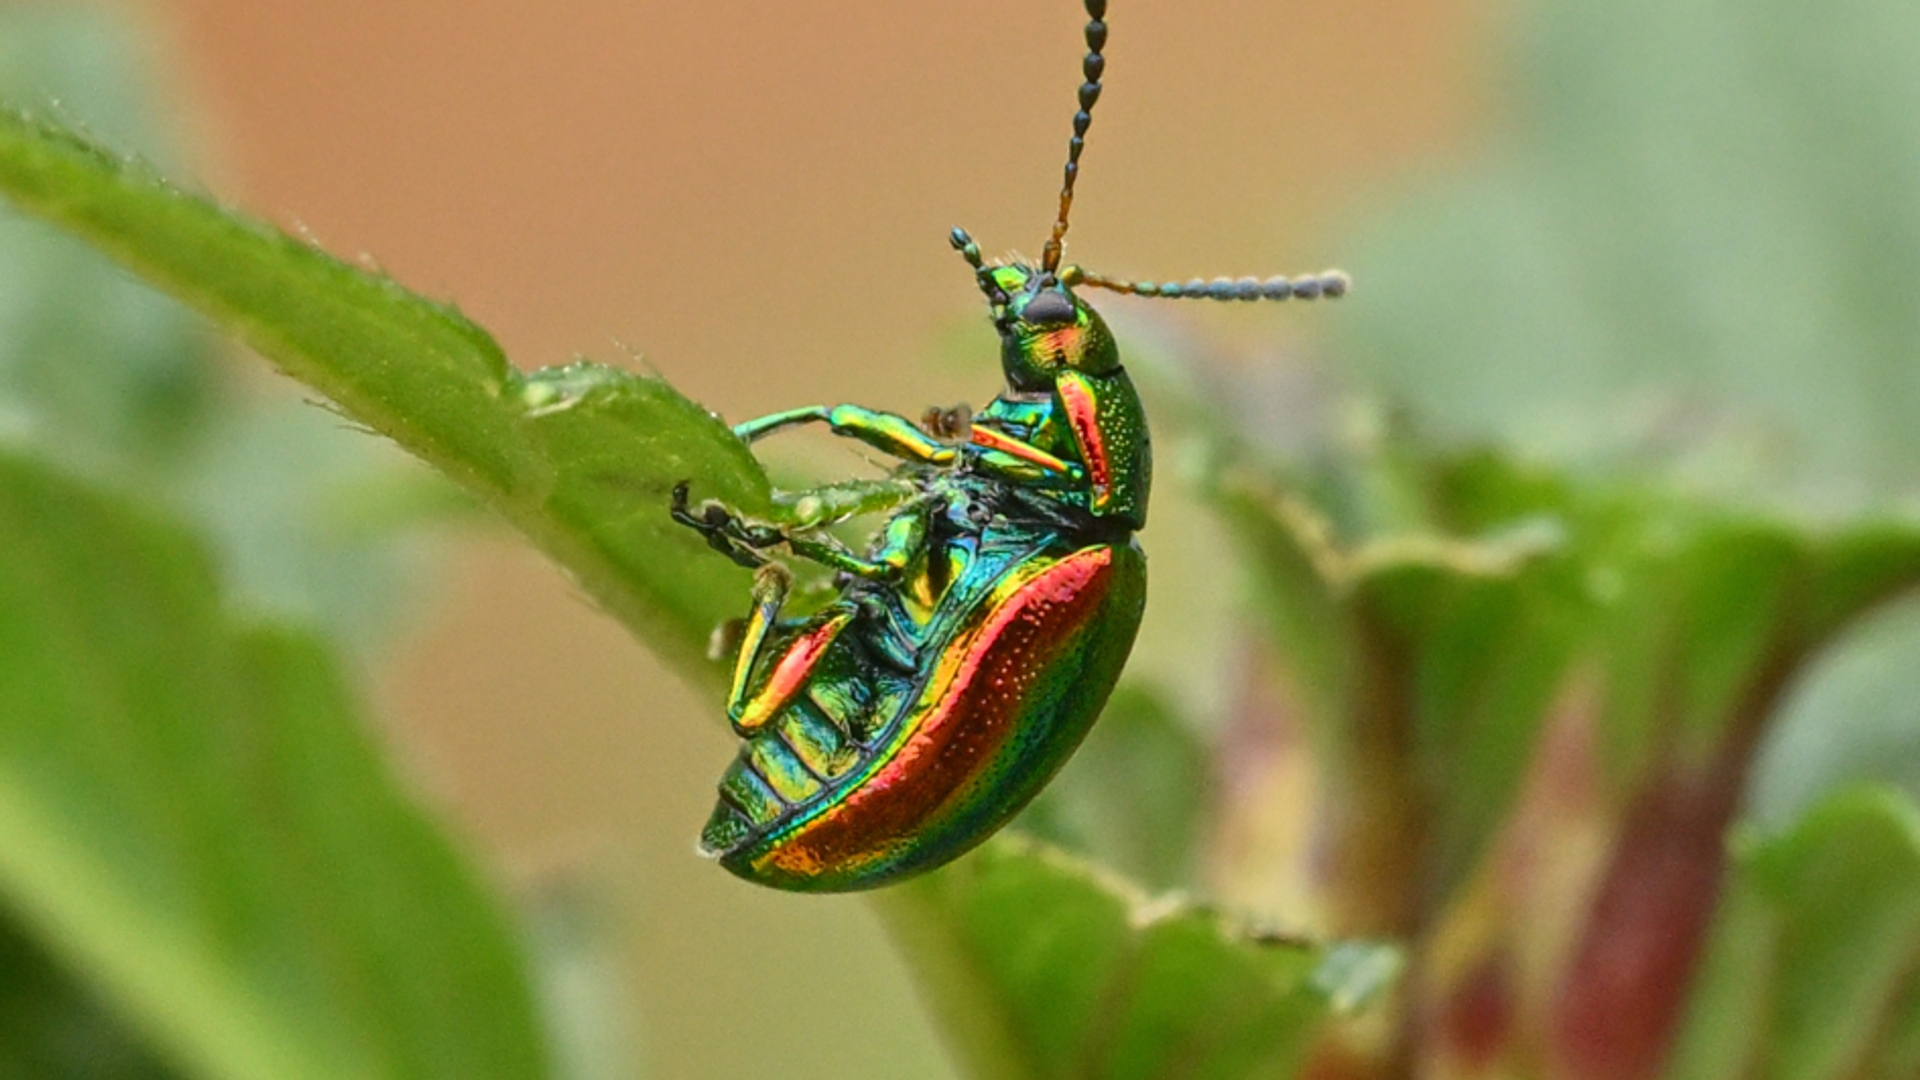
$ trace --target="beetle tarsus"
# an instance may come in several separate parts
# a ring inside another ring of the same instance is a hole
[[[697,515],[690,506],[689,492],[690,482],[683,481],[673,486],[669,511],[672,520],[699,533],[710,547],[744,568],[757,569],[770,562],[758,549],[776,544],[780,539],[767,540],[763,535],[749,539],[741,533],[749,527],[742,525],[737,517],[720,504],[710,502],[703,505]],[[756,544],[753,539],[766,541]]]

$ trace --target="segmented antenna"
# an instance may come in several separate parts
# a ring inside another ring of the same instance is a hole
[[[1091,111],[1101,95],[1105,60],[1102,52],[1107,41],[1106,0],[1084,0],[1089,19],[1084,31],[1088,50],[1083,62],[1084,81],[1078,92],[1079,110],[1074,114],[1056,221],[1042,252],[1040,270],[1049,276],[1057,273],[1068,286],[1086,285],[1137,296],[1178,299],[1237,300],[1241,301],[1334,298],[1344,296],[1352,283],[1345,273],[1336,269],[1298,277],[1192,279],[1183,283],[1134,282],[1093,273],[1076,266],[1060,267],[1080,161],[1091,119]],[[949,241],[974,269],[978,285],[994,305],[1005,304],[1010,298],[993,277],[976,242],[962,229],[954,228]]]
[[[950,231],[949,240],[954,249],[959,252],[974,270],[977,283],[990,302],[997,305],[1007,303],[1009,298],[994,280],[989,268],[985,266],[980,248],[964,229],[956,227]]]
[[[1290,278],[1277,276],[1261,279],[1250,277],[1233,278],[1195,279],[1182,283],[1135,282],[1109,277],[1070,266],[1063,276],[1069,285],[1086,285],[1132,295],[1147,297],[1181,299],[1236,300],[1240,301],[1333,298],[1344,296],[1352,283],[1343,271],[1329,270],[1317,274]]]
[[[1102,90],[1101,78],[1104,70],[1103,52],[1108,30],[1105,22],[1106,0],[1086,0],[1085,7],[1090,19],[1085,29],[1088,52],[1083,62],[1084,81],[1078,92],[1079,108],[1074,117],[1057,218],[1050,237],[1043,249],[1041,267],[1043,272],[1052,273],[1058,270],[1063,252],[1063,241],[1067,231],[1080,158],[1091,119],[1090,113]]]

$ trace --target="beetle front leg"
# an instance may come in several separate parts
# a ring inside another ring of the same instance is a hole
[[[785,429],[810,423],[827,422],[830,410],[823,406],[808,406],[773,413],[735,425],[732,429],[736,437],[750,443]]]
[[[1022,485],[1052,489],[1078,489],[1086,485],[1086,470],[1081,466],[1040,450],[1029,443],[989,427],[970,425],[968,435],[970,460],[976,470]]]
[[[957,454],[955,447],[939,440],[905,417],[849,404],[832,406],[808,406],[771,414],[736,425],[732,430],[741,439],[752,442],[784,429],[810,423],[825,423],[834,434],[856,439],[884,453],[902,460],[940,466],[952,464]]]

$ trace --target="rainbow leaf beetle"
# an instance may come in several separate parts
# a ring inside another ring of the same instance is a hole
[[[751,610],[742,629],[726,708],[742,749],[719,783],[719,801],[701,836],[701,848],[742,879],[789,890],[831,892],[878,887],[947,863],[993,834],[1032,799],[1080,744],[1117,681],[1145,609],[1145,557],[1132,534],[1146,523],[1152,451],[1144,411],[1105,321],[1074,291],[1082,285],[1149,297],[1237,300],[1338,297],[1348,288],[1343,274],[1157,284],[1109,278],[1061,263],[1079,162],[1105,68],[1106,0],[1085,0],[1087,50],[1056,219],[1037,265],[988,263],[963,229],[949,239],[971,266],[1000,338],[1005,390],[978,412],[932,410],[920,421],[848,404],[791,409],[738,424],[734,433],[749,443],[790,427],[818,423],[896,459],[917,496],[891,513],[864,552],[853,551],[821,528],[754,522],[715,502],[692,506],[687,482],[676,487],[670,513],[736,562],[756,569]],[[838,595],[805,618],[782,618],[792,577],[772,552],[834,569]]]

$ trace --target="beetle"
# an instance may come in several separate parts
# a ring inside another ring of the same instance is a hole
[[[1106,322],[1075,291],[1088,286],[1148,297],[1236,300],[1338,297],[1349,284],[1343,274],[1158,284],[1110,278],[1061,263],[1079,162],[1104,70],[1106,0],[1085,0],[1087,49],[1056,219],[1037,264],[988,262],[967,232],[955,228],[949,241],[971,266],[999,337],[1005,389],[979,412],[931,410],[921,421],[849,404],[790,409],[738,424],[733,432],[748,443],[796,426],[818,423],[901,461],[895,474],[912,487],[913,498],[891,512],[864,552],[853,551],[821,528],[756,522],[719,503],[692,504],[688,482],[675,486],[670,514],[728,557],[757,571],[726,701],[728,717],[743,746],[719,784],[719,801],[701,836],[701,849],[750,882],[797,891],[848,891],[885,885],[944,864],[984,840],[1027,805],[1078,746],[1117,682],[1144,612],[1147,564],[1133,533],[1146,525],[1152,451],[1144,411]],[[831,602],[801,619],[782,617],[793,579],[775,552],[835,570],[838,590]]]

